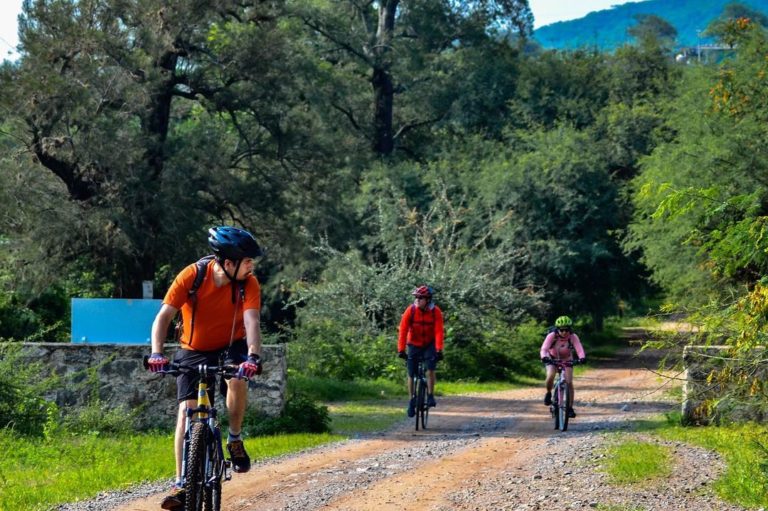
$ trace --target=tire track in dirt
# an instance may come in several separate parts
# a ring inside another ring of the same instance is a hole
[[[311,450],[281,459],[256,464],[248,474],[236,474],[224,485],[222,509],[229,511],[272,510],[298,510],[349,511],[420,509],[456,509],[450,494],[469,488],[482,488],[483,482],[504,473],[513,473],[524,479],[532,477],[540,462],[540,450],[555,435],[573,435],[616,427],[617,413],[626,415],[627,420],[666,409],[656,401],[644,399],[660,384],[653,373],[635,368],[610,367],[591,370],[576,379],[576,397],[578,418],[572,421],[569,433],[554,432],[547,408],[542,403],[543,389],[523,389],[476,395],[442,398],[431,412],[427,431],[414,432],[412,420],[404,420],[399,426],[377,438],[352,440]],[[114,509],[121,511],[146,511],[159,509],[162,493],[130,502]],[[632,403],[630,411],[620,411],[628,403]]]

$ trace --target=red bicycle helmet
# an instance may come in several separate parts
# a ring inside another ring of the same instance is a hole
[[[411,294],[418,298],[431,298],[433,294],[433,288],[427,285],[423,285],[416,288]]]

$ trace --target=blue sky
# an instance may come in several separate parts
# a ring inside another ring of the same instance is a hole
[[[536,28],[559,21],[581,18],[591,11],[606,9],[616,5],[620,5],[628,2],[613,0],[529,0],[529,4],[534,15]],[[21,10],[22,0],[2,0],[0,7],[0,60],[7,58],[13,58],[15,54],[14,49],[18,43],[17,34],[17,17]]]

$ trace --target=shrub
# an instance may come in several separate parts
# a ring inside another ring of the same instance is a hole
[[[124,405],[115,408],[105,409],[104,403],[97,400],[87,406],[73,409],[61,419],[61,428],[70,433],[95,435],[106,434],[128,434],[134,431],[136,411],[131,411]]]
[[[10,428],[19,434],[33,436],[43,436],[51,421],[55,420],[57,415],[55,403],[46,401],[42,396],[46,388],[53,381],[49,379],[42,379],[38,376],[42,373],[39,363],[30,364],[22,359],[21,348],[18,344],[0,343],[0,428]]]
[[[318,404],[302,394],[294,394],[286,403],[284,410],[279,417],[267,417],[254,414],[248,414],[243,425],[243,430],[249,435],[264,436],[278,434],[301,433],[323,433],[330,432],[330,415],[327,407]]]

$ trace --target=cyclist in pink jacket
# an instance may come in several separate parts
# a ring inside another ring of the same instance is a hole
[[[585,363],[585,353],[579,337],[572,330],[573,322],[569,316],[559,316],[555,322],[555,330],[551,332],[545,337],[540,350],[540,357],[546,368],[546,377],[545,382],[547,391],[543,402],[548,406],[552,404],[552,391],[556,370],[552,362],[556,360],[570,360]],[[573,376],[573,367],[565,367],[564,376],[569,385],[571,401],[566,412],[571,419],[577,417],[573,408],[574,395]],[[575,350],[577,358],[573,358]]]

